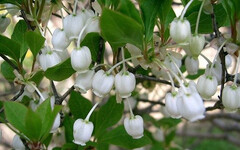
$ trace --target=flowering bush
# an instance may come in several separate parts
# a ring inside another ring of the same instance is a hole
[[[54,149],[109,149],[109,145],[116,145],[123,148],[130,149],[139,148],[150,144],[153,149],[159,146],[163,148],[175,148],[170,144],[175,134],[177,124],[184,120],[191,122],[202,120],[208,115],[207,111],[222,109],[228,112],[236,112],[240,106],[240,89],[238,85],[240,29],[238,26],[240,17],[240,2],[236,0],[182,0],[183,9],[181,15],[177,17],[171,6],[175,3],[171,0],[137,0],[135,4],[129,0],[112,1],[108,0],[85,1],[37,0],[2,0],[0,10],[0,55],[4,61],[1,65],[1,74],[9,81],[14,83],[21,90],[11,99],[5,99],[1,104],[1,122],[5,123],[17,134],[13,140],[13,147],[17,149],[47,149],[52,138],[55,133],[64,133],[66,142],[62,144],[62,148],[56,147]],[[137,88],[141,85],[148,90],[160,82],[171,86],[171,91],[165,94],[164,101],[143,100],[141,92]],[[146,110],[139,110],[137,102],[145,101],[151,104],[162,105],[169,117],[157,120],[151,117]],[[73,77],[75,83],[64,93],[59,92],[54,83],[63,81]],[[11,17],[19,18],[10,37],[6,30],[10,23]],[[54,29],[52,34],[50,23],[53,15],[58,18],[62,25]],[[210,46],[217,50],[213,60],[202,52]],[[217,102],[211,107],[204,106],[204,100],[210,100],[215,95],[219,95]],[[229,27],[224,25],[230,25],[231,31],[230,37],[223,34],[219,31],[219,27]],[[232,62],[232,58],[237,58],[235,72],[230,74],[228,70]],[[199,68],[199,57],[204,58],[208,65],[204,68]],[[40,84],[47,81],[44,80],[49,80],[51,90],[42,89]],[[31,65],[25,65],[26,57],[30,52],[32,56]],[[91,91],[95,96],[90,100],[81,95]],[[151,135],[149,125],[157,127],[157,134]],[[106,50],[111,50],[112,55],[103,55]],[[146,85],[143,81],[153,81]],[[110,58],[114,59],[111,63],[107,63]]]

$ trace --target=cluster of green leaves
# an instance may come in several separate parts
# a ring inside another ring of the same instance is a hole
[[[146,0],[142,0],[138,1],[140,7],[140,11],[136,9],[135,5],[129,0],[123,0],[108,2],[110,1],[99,0],[100,4],[104,5],[103,12],[100,21],[101,33],[104,39],[109,42],[114,50],[117,50],[117,48],[126,45],[126,43],[130,43],[136,46],[142,50],[144,49],[144,45],[147,45],[151,41],[152,43],[153,37],[153,30],[158,18],[160,21],[161,31],[162,37],[168,38],[168,26],[170,22],[175,16],[175,15],[171,7],[172,0],[152,0],[150,1]],[[114,5],[114,10],[107,8]]]
[[[8,101],[4,102],[4,109],[6,120],[17,130],[21,137],[28,141],[33,143],[35,142],[39,142],[43,143],[47,145],[49,142],[49,136],[51,136],[50,131],[53,125],[56,116],[59,111],[61,110],[62,106],[54,106],[53,111],[50,104],[50,99],[46,99],[34,112],[31,108],[29,108],[24,105],[17,102],[12,102]]]
[[[78,93],[73,91],[70,96],[69,102],[68,103],[71,113],[66,115],[64,118],[63,125],[65,128],[65,134],[66,144],[62,148],[63,149],[71,148],[74,149],[83,149],[87,147],[95,147],[100,150],[108,149],[110,143],[111,144],[116,145],[124,148],[131,149],[141,147],[151,143],[151,141],[146,134],[140,139],[134,139],[128,135],[123,126],[118,124],[118,123],[122,117],[123,111],[123,103],[120,104],[116,103],[116,97],[114,96],[110,97],[105,104],[100,107],[99,109],[95,110],[91,117],[90,116],[90,121],[94,123],[94,128],[93,135],[95,139],[94,142],[89,141],[85,147],[75,145],[73,142],[73,127],[74,121],[80,118],[84,119],[92,107],[92,103],[90,101],[83,97]],[[56,150],[61,148],[54,148]]]

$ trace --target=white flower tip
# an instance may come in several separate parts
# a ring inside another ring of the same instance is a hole
[[[81,141],[79,141],[73,140],[74,143],[78,145],[85,146],[87,144]]]
[[[139,139],[143,137],[145,135],[142,134],[137,136],[132,136],[133,139]]]
[[[227,113],[233,113],[237,112],[238,109],[237,109],[223,108],[225,109],[223,110]]]
[[[199,115],[194,117],[189,120],[190,122],[194,122],[198,120],[200,120],[206,117],[203,115]]]

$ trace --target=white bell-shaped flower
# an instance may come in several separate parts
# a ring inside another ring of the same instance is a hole
[[[71,14],[65,17],[63,21],[63,25],[64,31],[68,37],[70,39],[68,40],[78,39],[78,37],[84,25],[85,21],[84,14],[82,13],[78,13],[76,14]]]
[[[94,127],[92,122],[83,120],[84,119],[77,119],[74,123],[73,130],[73,134],[74,138],[73,142],[76,144],[83,146],[85,146],[88,141],[90,140]]]
[[[202,98],[207,99],[205,100],[211,99],[212,96],[216,93],[218,84],[217,80],[215,76],[209,75],[203,74],[205,75],[200,76],[197,83],[197,89],[199,93],[202,97]]]
[[[99,18],[97,17],[93,17],[88,20],[89,22],[87,23],[89,23],[85,30],[85,34],[87,34],[91,32],[98,32],[99,34],[100,30],[99,23]]]
[[[49,68],[54,66],[60,63],[61,61],[61,59],[56,52],[51,50],[46,50],[48,51],[44,52],[40,55],[39,56],[39,61],[40,65],[45,72],[48,68]]]
[[[5,31],[6,29],[10,23],[10,19],[5,16],[1,15],[0,16],[0,33],[6,32]]]
[[[214,64],[213,68],[212,69],[211,71],[210,68],[211,68],[208,64],[205,71],[206,74],[211,74],[217,78],[218,84],[222,83],[221,82],[222,72],[222,68],[220,67],[222,67],[220,62],[218,61],[217,60]]]
[[[93,78],[92,85],[93,90],[94,94],[100,97],[103,97],[108,94],[111,90],[113,86],[114,82],[114,77],[113,75],[109,75],[104,72],[103,70],[98,70],[100,71],[96,72]]]
[[[60,125],[60,120],[61,122],[60,115],[59,113],[58,113],[55,119],[51,130],[50,133],[52,133],[56,132]]]
[[[134,74],[131,73],[127,71],[125,72],[126,71],[122,71],[118,73],[115,77],[115,86],[116,90],[122,98],[127,98],[131,96],[131,92],[135,89],[136,81]]]
[[[189,75],[194,75],[198,73],[199,66],[199,62],[198,58],[194,58],[189,56],[187,56],[185,60],[185,63],[186,69]]]
[[[67,49],[66,48],[69,46],[70,42],[63,29],[58,28],[54,30],[52,37],[52,44],[54,49],[59,51],[63,51]]]
[[[63,62],[69,58],[70,56],[67,50],[63,50],[65,51],[55,51],[61,59],[61,62]]]
[[[175,57],[174,52],[173,55],[171,53],[171,57],[166,57],[164,61],[165,66],[169,69],[171,70],[176,74],[178,74],[178,70],[177,67],[180,68],[182,64],[181,58],[180,60],[179,57]],[[168,79],[168,76],[165,70],[163,69],[161,70],[161,74],[164,78],[165,76],[165,79]]]
[[[12,147],[17,150],[25,150],[25,147],[22,141],[19,136],[20,135],[15,135],[12,141]]]
[[[225,57],[225,65],[227,68],[231,67],[232,62],[232,58],[230,54],[227,54]],[[217,58],[217,62],[221,62],[219,55]]]
[[[81,92],[81,93],[85,93],[90,89],[92,88],[92,82],[94,74],[95,73],[94,70],[88,70],[87,72],[78,74],[78,77],[77,75],[75,83],[74,85],[75,89]]]
[[[82,14],[84,23],[85,25],[89,19],[95,17],[96,17],[96,16],[92,10],[90,9],[83,9],[80,13]]]
[[[179,97],[178,93],[167,93],[165,97],[165,102],[166,106],[165,106],[167,110],[168,113],[170,114],[172,118],[181,118],[181,116],[180,111],[179,111],[177,106],[177,102],[179,98]]]
[[[74,70],[75,70],[80,73],[82,73],[87,72],[90,65],[92,61],[91,53],[88,47],[84,46],[83,47],[74,49],[71,53],[71,64]]]
[[[178,43],[184,43],[188,42],[188,41],[191,36],[191,30],[189,21],[185,19],[181,20],[181,19],[176,18],[171,22],[170,27],[170,35],[175,42]]]
[[[131,136],[132,136],[133,139],[138,139],[142,137],[143,137],[144,127],[143,120],[141,116],[137,115],[136,116],[130,117],[126,117],[124,120],[124,126],[127,133]]]
[[[202,35],[193,35],[190,40],[189,46],[191,53],[193,57],[198,57],[203,49],[205,42],[205,37]]]
[[[240,105],[240,88],[234,85],[231,86],[227,85],[226,85],[223,90],[222,97],[222,102],[224,106],[226,111],[231,112],[236,112]]]
[[[205,111],[205,107],[204,106],[203,101],[200,96],[197,92],[193,92],[195,93],[185,93],[180,96],[177,102],[177,106],[179,111],[182,116],[183,117],[187,119],[192,122],[196,121],[197,120],[203,119],[205,117],[204,115]]]

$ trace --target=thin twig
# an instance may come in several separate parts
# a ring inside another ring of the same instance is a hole
[[[143,102],[150,103],[156,105],[166,106],[164,105],[166,104],[160,101],[153,101],[145,99],[137,99],[138,101]]]
[[[75,89],[73,85],[72,87],[67,90],[69,91],[67,91],[62,95],[64,96],[62,96],[57,99],[56,98],[55,104],[60,105],[61,105],[64,99]]]
[[[159,79],[155,77],[148,76],[139,74],[135,74],[136,79],[143,80],[147,80],[156,82],[165,84],[170,85],[171,85],[171,82],[164,80]],[[179,85],[176,85],[175,83],[175,87],[179,88]]]
[[[9,59],[5,56],[5,55],[1,54],[0,55],[12,68],[17,70],[18,72],[19,70],[20,69],[16,66],[18,65],[16,65]]]
[[[35,26],[34,28],[30,23],[30,22],[27,18],[24,10],[19,11],[21,12],[21,17],[23,18],[27,25],[29,30],[35,31],[33,30],[35,30]]]
[[[58,99],[59,97],[56,87],[53,81],[51,80],[50,82],[53,94],[54,94],[55,99]]]

